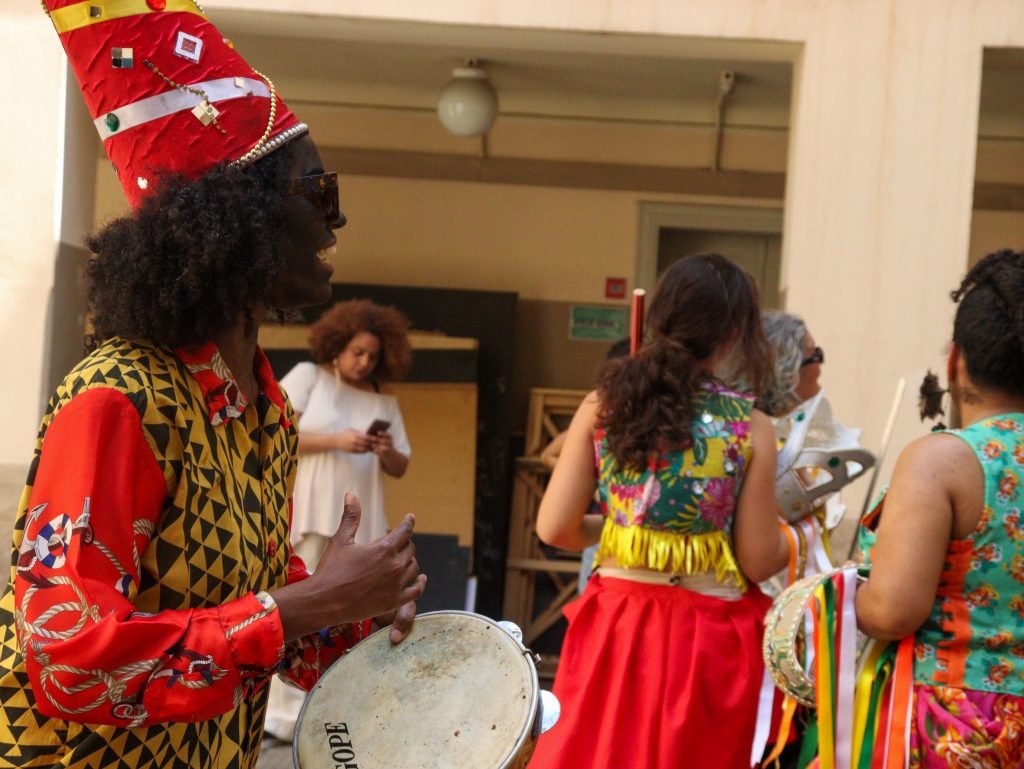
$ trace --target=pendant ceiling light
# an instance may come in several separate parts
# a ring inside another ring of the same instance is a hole
[[[449,132],[459,137],[473,137],[486,134],[496,118],[498,109],[498,98],[484,71],[472,62],[466,66],[453,69],[452,79],[442,88],[438,98],[437,111],[440,121]]]

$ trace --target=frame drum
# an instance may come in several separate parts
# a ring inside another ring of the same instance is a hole
[[[444,611],[417,615],[411,633],[398,645],[392,645],[386,628],[365,639],[327,669],[307,697],[297,721],[292,751],[297,769],[522,769],[531,756],[540,726],[542,706],[533,654],[502,626],[485,617],[468,612]]]
[[[762,648],[765,665],[777,687],[785,694],[805,705],[815,706],[815,681],[807,674],[802,663],[808,639],[804,638],[804,614],[811,604],[814,591],[827,580],[832,578],[836,571],[806,577],[795,582],[776,597],[766,617]]]

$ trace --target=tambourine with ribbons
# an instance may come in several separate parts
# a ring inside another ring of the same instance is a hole
[[[816,722],[803,739],[815,741],[819,769],[896,769],[904,767],[909,748],[909,720],[913,679],[913,636],[897,644],[858,637],[854,599],[858,583],[866,574],[854,565],[799,580],[777,596],[766,618],[763,651],[766,668],[785,697],[778,741],[763,766],[777,758],[786,742],[798,704],[816,708]]]

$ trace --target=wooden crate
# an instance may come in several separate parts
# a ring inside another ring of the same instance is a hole
[[[575,390],[542,388],[531,388],[529,398],[527,423],[525,435],[524,457],[538,457],[543,449],[556,435],[565,430],[586,394],[584,390]]]
[[[526,455],[517,459],[513,484],[504,608],[504,617],[522,627],[525,645],[529,645],[560,620],[562,607],[576,595],[580,563],[578,555],[560,552],[554,555],[546,553],[535,533],[538,508],[551,472],[539,459],[540,452],[557,435],[565,429],[586,393],[580,390],[533,388],[530,393],[525,445]],[[536,584],[537,574],[546,574],[555,587],[555,597],[544,606],[537,607]],[[547,677],[553,676],[558,656],[545,654],[541,672]]]

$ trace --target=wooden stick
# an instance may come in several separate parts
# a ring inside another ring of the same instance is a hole
[[[898,381],[894,398],[883,434],[881,445],[875,466],[872,472],[867,492],[862,509],[861,518],[868,512],[878,475],[884,461],[886,453],[890,443],[906,386],[906,377],[901,377]]]
[[[630,354],[634,356],[642,343],[643,336],[644,314],[645,290],[641,288],[635,288],[632,293],[632,310],[630,328]]]

